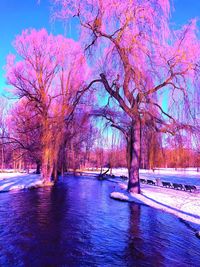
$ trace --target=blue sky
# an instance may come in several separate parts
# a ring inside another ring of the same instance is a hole
[[[6,62],[6,57],[10,52],[14,52],[12,47],[12,43],[16,35],[20,34],[23,29],[30,28],[37,28],[35,29],[46,28],[50,32],[54,34],[58,34],[59,33],[64,34],[64,28],[61,23],[54,24],[50,23],[50,0],[41,0],[39,5],[37,0],[0,0],[0,66],[0,94],[4,94],[4,88],[6,87],[3,68]],[[190,19],[194,17],[200,17],[200,0],[174,0],[174,10],[172,14],[172,20],[178,27],[185,23]],[[69,37],[73,37],[73,32],[71,32]]]
[[[61,22],[54,23],[50,22],[50,0],[40,0],[40,4],[38,4],[38,0],[0,0],[0,62],[0,95],[4,93],[4,89],[6,85],[5,82],[3,67],[6,63],[6,58],[9,53],[14,53],[14,48],[13,50],[12,44],[16,36],[21,33],[23,29],[32,28],[40,29],[45,28],[50,32],[54,34],[65,34],[65,28]],[[67,37],[73,37],[73,33],[71,31]]]

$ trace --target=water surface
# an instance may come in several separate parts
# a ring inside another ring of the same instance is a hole
[[[194,233],[195,225],[191,227],[174,216],[146,206],[119,202],[109,198],[109,194],[114,188],[115,184],[107,181],[98,181],[91,177],[67,177],[62,179],[55,188],[43,188],[34,190],[0,194],[0,266],[115,266],[181,266],[200,266],[200,240],[195,237]]]

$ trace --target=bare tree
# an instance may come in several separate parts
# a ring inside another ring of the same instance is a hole
[[[15,48],[21,60],[15,61],[15,56],[9,54],[7,66],[7,81],[14,89],[14,94],[21,99],[25,99],[24,104],[32,107],[39,121],[41,137],[40,138],[41,163],[42,177],[45,183],[51,182],[51,176],[54,169],[56,173],[59,150],[63,140],[63,136],[65,132],[65,124],[70,118],[74,111],[76,106],[85,90],[84,82],[88,72],[85,60],[78,43],[60,36],[48,35],[45,29],[40,31],[32,30],[30,31],[26,30],[21,33],[23,34],[16,38],[15,44]],[[73,62],[73,67],[70,63]]]
[[[188,124],[194,114],[194,110],[191,106],[195,93],[194,89],[198,90],[199,56],[199,42],[196,33],[196,25],[194,20],[180,30],[175,31],[171,31],[168,24],[170,8],[169,0],[120,1],[112,0],[91,2],[87,0],[78,0],[73,2],[60,0],[55,2],[55,15],[60,18],[70,19],[72,16],[76,16],[79,20],[82,31],[82,42],[85,46],[86,50],[90,52],[89,56],[93,53],[92,60],[95,67],[95,73],[99,73],[100,79],[98,81],[124,113],[126,117],[130,122],[126,133],[128,133],[128,151],[129,179],[128,190],[136,193],[140,193],[139,178],[139,174],[141,143],[141,125],[151,125],[155,131],[168,132],[174,133],[181,128],[188,128]],[[167,98],[166,104],[168,108],[164,108],[162,102],[163,95]],[[178,116],[178,112],[182,114],[182,117]]]

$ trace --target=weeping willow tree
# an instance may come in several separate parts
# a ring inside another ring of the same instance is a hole
[[[84,48],[88,51],[89,58],[94,67],[94,75],[99,75],[96,81],[105,90],[124,113],[124,116],[128,118],[130,122],[127,130],[127,137],[129,176],[128,190],[136,193],[140,193],[139,174],[141,143],[141,125],[145,125],[154,129],[154,131],[167,132],[174,134],[178,129],[186,127],[193,114],[193,108],[191,104],[195,94],[198,90],[199,56],[199,42],[196,32],[197,29],[195,19],[178,30],[174,31],[169,28],[169,24],[170,4],[168,0],[146,0],[142,1],[136,0],[123,1],[117,0],[96,1],[84,0],[54,0],[54,16],[60,19],[69,20],[76,17],[79,22],[81,31],[80,40]],[[183,118],[177,117],[177,111],[173,107],[179,107]],[[167,99],[163,102],[163,98]]]
[[[31,106],[40,126],[40,135],[38,139],[40,143],[41,157],[41,171],[42,177],[45,183],[50,183],[53,170],[56,173],[59,152],[64,138],[66,123],[74,112],[75,108],[79,102],[81,96],[85,90],[85,81],[88,71],[87,65],[81,48],[79,44],[71,39],[67,39],[61,36],[57,36],[49,35],[45,29],[39,31],[33,30],[24,30],[21,35],[17,36],[14,45],[17,56],[11,54],[8,57],[6,69],[7,71],[7,81],[13,90],[13,94],[19,98],[26,100],[21,103],[27,106]],[[70,63],[73,62],[73,67]]]

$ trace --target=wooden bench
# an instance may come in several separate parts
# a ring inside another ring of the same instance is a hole
[[[149,178],[146,183],[150,185],[156,185],[156,184],[153,180],[149,180]]]
[[[185,190],[188,191],[193,192],[197,190],[197,187],[192,185],[184,185]]]
[[[120,178],[124,180],[127,180],[129,178],[127,176],[123,175],[121,175]]]
[[[172,186],[170,182],[162,182],[163,187],[173,188],[172,187]]]
[[[179,190],[184,190],[184,186],[181,184],[173,183],[173,188]]]

